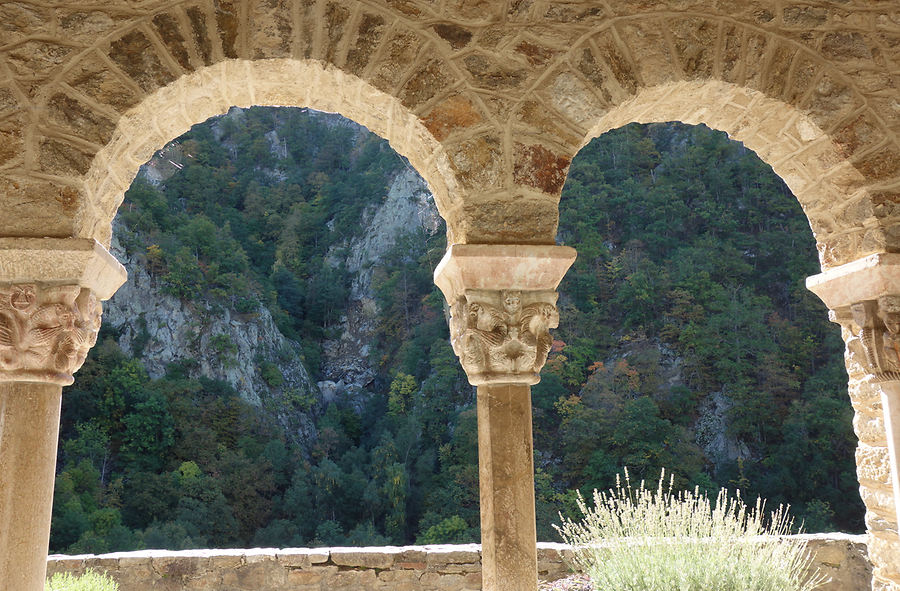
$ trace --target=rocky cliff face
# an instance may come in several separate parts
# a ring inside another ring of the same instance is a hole
[[[227,381],[249,402],[274,409],[295,438],[308,442],[315,439],[315,430],[310,413],[321,402],[327,403],[338,397],[362,400],[375,372],[369,360],[369,351],[377,310],[371,284],[373,269],[395,245],[399,235],[410,232],[433,234],[441,230],[441,221],[426,183],[410,169],[395,178],[383,203],[366,211],[361,222],[364,234],[336,252],[347,258],[343,261],[333,257],[332,264],[344,263],[352,274],[350,299],[341,323],[340,336],[323,344],[323,382],[313,383],[302,362],[300,345],[284,337],[277,329],[269,311],[262,307],[249,314],[240,314],[229,308],[202,301],[185,302],[162,291],[158,281],[147,270],[141,257],[129,255],[114,235],[111,251],[128,269],[130,279],[105,306],[104,322],[120,331],[118,341],[123,349],[131,351],[141,359],[152,378],[163,377],[170,363],[186,361],[191,375]],[[165,162],[153,161],[145,173],[165,178]]]
[[[318,385],[326,402],[338,397],[347,398],[359,404],[365,396],[365,388],[376,375],[370,360],[370,347],[378,308],[372,292],[373,270],[387,253],[396,246],[398,237],[410,233],[433,235],[442,229],[442,221],[435,206],[433,198],[423,179],[411,169],[399,174],[392,183],[385,201],[379,206],[368,209],[360,222],[366,233],[350,242],[345,263],[352,276],[349,302],[342,320],[339,338],[326,341],[323,346],[323,380]]]
[[[185,361],[191,375],[227,381],[250,403],[274,409],[289,433],[298,441],[315,440],[315,430],[309,411],[319,396],[300,358],[300,345],[287,339],[278,331],[268,310],[262,307],[249,314],[241,315],[226,307],[216,306],[200,300],[188,303],[162,292],[157,280],[151,276],[139,257],[129,256],[114,234],[111,251],[128,270],[129,280],[104,307],[104,322],[119,330],[118,344],[141,359],[152,379],[164,376],[169,363]]]

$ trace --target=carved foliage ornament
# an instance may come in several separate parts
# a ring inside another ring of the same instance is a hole
[[[539,381],[539,373],[545,362],[552,342],[548,329],[558,327],[559,315],[555,304],[558,294],[553,291],[500,291],[472,289],[465,291],[451,307],[450,329],[452,346],[468,376],[470,383],[476,385],[508,383],[535,384]]]
[[[850,352],[872,377],[877,382],[895,381],[900,379],[900,295],[885,295],[876,300],[857,303],[850,306],[854,327],[854,336],[848,343]]]
[[[72,374],[80,368],[89,350],[96,342],[100,325],[101,303],[90,290],[75,285],[44,287],[34,284],[0,285],[0,381],[34,381],[70,385],[73,381]]]

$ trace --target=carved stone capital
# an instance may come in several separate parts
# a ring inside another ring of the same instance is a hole
[[[444,294],[450,306],[449,320],[452,346],[473,385],[500,384],[537,384],[552,342],[548,330],[559,325],[556,288],[576,256],[573,248],[553,246],[466,245],[451,245],[435,272],[435,282]]]
[[[558,327],[559,315],[555,304],[558,296],[555,291],[499,291],[474,289],[465,291],[451,307],[450,329],[452,346],[473,385],[522,383],[531,385],[538,383],[540,371],[546,361],[552,342],[548,329]]]
[[[88,289],[75,285],[47,287],[28,283],[24,284],[0,285],[0,381],[19,381],[52,383],[60,385],[70,385],[74,379],[72,374],[80,368],[89,350],[96,342],[100,326],[101,306],[99,299]]]
[[[875,382],[900,381],[900,254],[878,253],[830,270],[807,279],[807,287],[822,299],[830,310],[830,319],[841,325],[850,335],[846,340],[851,366],[863,371]]]
[[[97,241],[84,239],[20,238],[0,238],[0,381],[35,382],[69,385],[74,379],[72,374],[80,368],[90,348],[95,344],[100,325],[101,301],[109,298],[127,278],[126,270]]]
[[[849,308],[849,320],[846,313],[834,315],[834,319],[848,327],[852,335],[847,341],[851,362],[858,365],[868,374],[874,382],[887,382],[900,380],[900,295],[884,295],[875,300],[868,300],[852,304]]]

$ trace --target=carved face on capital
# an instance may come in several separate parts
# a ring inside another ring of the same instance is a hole
[[[516,291],[507,291],[503,293],[504,297],[504,307],[507,313],[514,313],[519,310],[520,304],[520,292]]]
[[[24,285],[13,285],[10,297],[10,305],[17,310],[21,312],[27,312],[34,303],[36,298],[35,289],[35,285],[26,284]]]

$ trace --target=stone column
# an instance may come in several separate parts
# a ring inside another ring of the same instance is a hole
[[[873,590],[900,589],[900,538],[898,534],[898,508],[900,504],[900,487],[898,465],[900,446],[900,254],[875,254],[807,279],[807,287],[822,299],[829,308],[831,320],[840,324],[846,345],[845,362],[849,378],[849,393],[855,413],[854,428],[859,438],[856,457],[861,496],[865,504],[869,555],[874,567]]]
[[[552,342],[548,329],[558,326],[557,286],[575,258],[574,248],[552,246],[469,245],[451,245],[435,273],[435,281],[450,305],[450,329],[452,346],[477,393],[483,589],[487,591],[535,591],[537,587],[537,565],[531,406],[530,387],[538,382]]]
[[[95,240],[0,238],[0,589],[12,591],[43,591],[50,530],[62,386],[72,384],[73,376],[96,341],[100,325],[101,301],[109,298],[126,279],[125,269]]]

